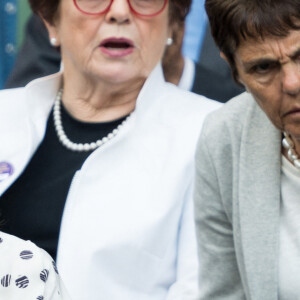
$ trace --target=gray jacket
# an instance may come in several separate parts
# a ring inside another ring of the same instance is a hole
[[[244,93],[230,101],[220,109],[208,116],[203,127],[196,156],[195,212],[200,265],[199,283],[200,287],[200,299],[224,299],[233,300],[237,299],[268,300],[278,299],[278,250],[280,199],[281,143],[281,133],[272,124],[249,93]]]

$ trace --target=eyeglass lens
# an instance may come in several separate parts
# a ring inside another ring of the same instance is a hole
[[[127,0],[131,9],[136,13],[147,16],[148,15],[154,15],[162,11],[166,4],[167,0]],[[74,1],[77,6],[83,13],[94,14],[100,14],[106,12],[113,0],[76,0]]]

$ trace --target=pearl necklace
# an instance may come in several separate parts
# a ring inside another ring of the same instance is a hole
[[[300,160],[298,155],[296,152],[294,143],[290,137],[286,132],[283,132],[284,136],[283,141],[282,139],[282,144],[284,148],[288,150],[288,154],[287,152],[289,158],[292,162],[295,167],[300,170]]]
[[[85,152],[93,150],[103,145],[113,138],[117,135],[124,125],[129,119],[131,117],[132,113],[127,116],[125,120],[114,129],[113,131],[103,138],[91,143],[74,143],[67,137],[65,132],[63,128],[61,117],[61,101],[62,97],[63,89],[60,89],[57,94],[54,105],[53,113],[54,125],[59,141],[68,149],[72,151],[81,152],[85,151]]]

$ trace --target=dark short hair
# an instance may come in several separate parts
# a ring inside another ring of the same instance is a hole
[[[211,28],[212,35],[217,45],[226,57],[231,67],[233,76],[236,81],[238,76],[234,57],[235,51],[242,41],[249,38],[256,39],[263,39],[267,37],[285,37],[289,34],[290,30],[296,30],[300,29],[300,0],[206,0],[205,5]]]
[[[59,6],[61,0],[29,0],[31,7],[33,12],[39,15],[51,24],[53,23],[58,14],[58,10]],[[189,12],[192,0],[169,0],[170,4],[170,22],[184,21],[186,16]]]

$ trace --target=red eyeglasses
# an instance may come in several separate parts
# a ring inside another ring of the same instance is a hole
[[[143,17],[152,17],[157,15],[161,13],[165,8],[169,0],[127,0],[129,6],[132,12],[137,15]],[[79,11],[85,14],[90,15],[99,15],[104,14],[108,12],[114,0],[73,0],[74,4]]]

